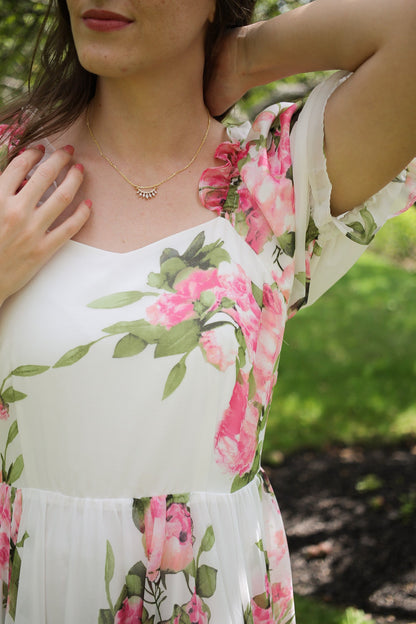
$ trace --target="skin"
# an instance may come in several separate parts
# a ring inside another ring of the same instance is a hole
[[[416,5],[410,0],[376,0],[316,0],[311,4],[272,20],[234,31],[224,40],[207,94],[207,103],[213,115],[223,112],[249,88],[294,73],[333,67],[357,71],[330,99],[326,112],[325,146],[332,185],[332,210],[335,215],[353,208],[389,182],[411,159],[416,151],[416,119],[413,113],[415,82],[404,68],[413,66],[416,50],[413,34],[416,21]],[[204,32],[214,13],[214,0],[94,0],[68,0],[74,37],[82,64],[99,75],[97,93],[91,108],[92,127],[104,150],[129,178],[140,184],[154,184],[189,162],[200,142],[208,122],[202,89]],[[55,148],[68,143],[76,146],[75,158],[60,148],[35,172],[29,183],[16,194],[23,179],[42,156],[40,150],[29,150],[16,158],[0,177],[0,303],[22,287],[70,237],[82,243],[117,252],[130,251],[214,217],[200,205],[197,195],[199,176],[206,167],[215,165],[214,150],[225,137],[223,126],[213,122],[206,144],[192,167],[161,187],[158,196],[148,204],[137,199],[132,188],[99,156],[85,128],[85,116],[58,137],[48,137]],[[107,34],[91,32],[81,20],[82,12],[91,8],[104,8],[121,13],[133,20],[127,29]],[[37,208],[38,199],[57,177],[66,173],[64,180],[46,203]],[[92,216],[84,199],[88,196],[95,204]],[[77,167],[67,168],[76,161],[84,163],[85,175]]]

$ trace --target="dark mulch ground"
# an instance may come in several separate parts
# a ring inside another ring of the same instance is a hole
[[[357,607],[371,613],[379,624],[391,622],[403,624],[416,623],[416,445],[414,441],[399,446],[380,448],[332,448],[325,452],[302,452],[287,457],[279,467],[267,468],[281,508],[287,532],[292,561],[295,591],[302,595],[314,595],[334,604]]]

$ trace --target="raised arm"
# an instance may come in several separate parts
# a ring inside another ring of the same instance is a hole
[[[316,0],[310,4],[267,21],[254,24],[231,33],[218,58],[217,69],[206,98],[213,114],[220,114],[250,88],[293,74],[326,69],[344,69],[355,73],[337,89],[328,102],[325,118],[325,147],[329,175],[332,185],[332,214],[340,214],[362,203],[396,176],[416,154],[416,117],[415,112],[416,84],[415,75],[416,53],[416,2],[412,0]]]

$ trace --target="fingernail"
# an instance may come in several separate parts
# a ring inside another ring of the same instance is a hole
[[[67,145],[62,148],[62,149],[71,155],[73,155],[75,150],[73,146],[71,145]]]
[[[89,209],[91,209],[92,205],[92,201],[88,199],[83,202],[86,204]]]
[[[74,165],[74,168],[78,169],[81,173],[84,173],[84,166],[80,163],[78,163]]]
[[[33,150],[34,149],[41,151],[43,153],[45,153],[45,146],[41,144],[34,146]]]

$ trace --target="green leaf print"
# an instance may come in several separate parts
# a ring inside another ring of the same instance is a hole
[[[142,624],[155,624],[155,616],[153,616],[149,617],[149,615],[145,607],[143,609],[142,620]]]
[[[18,425],[17,421],[14,421],[10,427],[9,429],[8,436],[6,444],[6,449],[11,444],[18,434]]]
[[[151,287],[166,290],[170,292],[174,291],[173,287],[178,277],[181,273],[189,268],[188,266],[180,256],[173,257],[170,257],[161,264],[161,271],[159,274],[153,272],[149,274],[147,283]]]
[[[262,289],[257,286],[254,282],[251,282],[252,290],[253,295],[259,308],[262,308],[263,302],[263,293]]]
[[[239,198],[238,189],[241,183],[241,177],[232,178],[229,188],[226,199],[222,208],[222,212],[223,214],[227,213],[231,214],[237,210],[239,205]]]
[[[96,341],[95,341],[86,345],[82,345],[74,348],[69,351],[63,356],[54,364],[53,368],[58,368],[63,367],[70,366],[82,359],[89,352],[90,348],[94,345]]]
[[[218,268],[221,262],[230,262],[230,257],[227,251],[222,248],[223,244],[223,241],[217,241],[217,242],[206,246],[201,253],[201,257],[198,262],[198,265],[201,269],[206,270],[210,268]]]
[[[361,222],[357,221],[347,224],[355,233],[348,233],[346,237],[354,242],[363,245],[369,245],[373,239],[376,232],[378,228],[371,213],[369,212],[367,208],[364,208],[359,211],[362,218],[364,222],[364,226]]]
[[[24,469],[24,465],[23,456],[19,455],[15,461],[15,462],[10,465],[8,473],[6,478],[6,482],[11,485],[12,484],[19,479]]]
[[[188,493],[180,493],[176,494],[169,494],[166,499],[166,505],[167,507],[173,503],[188,505],[190,498],[190,494]]]
[[[165,399],[173,393],[179,386],[183,380],[186,373],[186,363],[185,365],[186,356],[184,356],[172,369],[170,372],[166,382],[163,395],[163,399]]]
[[[161,337],[156,347],[154,357],[156,358],[187,353],[191,352],[198,344],[200,337],[201,331],[199,322],[196,320],[187,320],[189,321],[184,321],[168,330],[166,334]]]
[[[184,608],[178,605],[175,605],[173,614],[169,621],[169,624],[192,624],[189,616],[184,609]]]
[[[94,302],[89,303],[87,307],[98,309],[111,309],[123,307],[131,304],[136,302],[140,300],[146,296],[154,296],[154,293],[145,293],[138,291],[128,291],[124,292],[114,293],[103,297],[93,301]]]
[[[146,576],[146,568],[142,561],[140,561],[130,568],[129,573],[129,574],[134,575],[139,575],[143,582]],[[151,500],[149,499],[144,499],[147,500]]]
[[[3,392],[2,397],[3,401],[8,404],[14,403],[21,400],[26,399],[27,395],[16,390],[12,387],[9,387]]]
[[[254,375],[253,368],[250,369],[249,378],[249,388],[248,399],[251,400],[253,399],[256,393],[257,388],[256,387],[256,383]]]
[[[161,266],[161,274],[166,282],[171,289],[174,284],[177,277],[183,270],[188,268],[188,266],[181,257],[177,257],[167,259]]]
[[[134,335],[146,342],[146,343],[151,344],[157,343],[161,336],[167,332],[166,328],[160,325],[153,325],[143,319],[135,321],[122,321],[103,329],[103,332],[114,335],[129,333]]]
[[[139,531],[144,532],[144,518],[145,512],[147,508],[150,504],[151,499],[148,497],[143,498],[138,498],[133,500],[132,511],[132,518],[135,525]]]
[[[295,232],[286,232],[277,238],[279,245],[285,254],[292,258],[294,257],[295,249]]]
[[[126,584],[128,595],[128,597],[137,596],[143,597],[144,593],[144,584],[142,579],[139,575],[131,574],[126,575]]]
[[[306,286],[306,280],[307,280],[306,276],[306,272],[299,272],[295,274],[295,278],[304,286]]]
[[[203,538],[202,539],[199,551],[198,557],[198,559],[202,552],[206,552],[210,551],[213,547],[215,543],[215,538],[214,531],[212,525],[207,528]]]
[[[49,370],[50,366],[44,366],[28,365],[26,366],[21,366],[17,368],[12,371],[11,375],[16,376],[26,377],[38,375]]]
[[[172,248],[165,248],[162,253],[160,257],[160,265],[161,265],[166,261],[171,258],[175,257],[179,257],[179,253],[176,249]]]
[[[243,613],[244,620],[244,624],[254,624],[254,621],[252,612],[251,605],[249,604],[246,609]]]
[[[308,247],[311,242],[317,239],[319,235],[319,231],[312,217],[312,215],[309,220],[306,236],[305,244],[306,248]]]
[[[128,597],[127,586],[124,584],[121,591],[118,599],[114,606],[114,613],[117,613],[120,609],[121,611],[123,603]]]
[[[189,246],[185,252],[182,256],[185,262],[189,262],[199,253],[202,248],[204,244],[205,240],[205,232],[200,232],[194,239]]]
[[[21,559],[17,547],[14,551],[12,560],[11,569],[10,585],[9,586],[8,591],[9,613],[12,620],[14,621],[16,616],[16,611],[18,591],[20,574],[21,566]]]
[[[209,598],[215,593],[216,587],[217,570],[212,567],[208,566],[204,564],[199,567],[197,571],[196,578],[196,593],[202,598]]]
[[[107,609],[100,609],[99,614],[98,620],[98,624],[114,624],[114,617],[111,610]]]
[[[115,562],[114,553],[110,542],[107,539],[106,546],[105,574],[105,584],[107,599],[112,613],[114,613],[114,608],[111,600],[110,589],[110,583],[114,575],[115,567]]]
[[[136,355],[140,353],[147,347],[147,343],[140,338],[130,333],[120,339],[116,346],[114,351],[113,358],[120,358],[131,357]]]
[[[261,594],[254,597],[253,599],[257,606],[261,608],[262,609],[269,609],[270,605],[270,600],[268,595],[267,592],[265,592]]]

